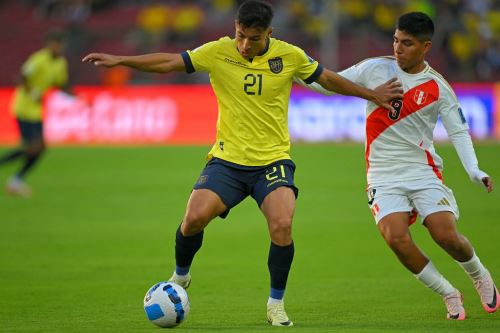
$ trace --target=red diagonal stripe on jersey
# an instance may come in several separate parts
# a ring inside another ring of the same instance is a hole
[[[422,109],[428,105],[438,100],[439,96],[439,89],[438,85],[433,79],[409,90],[404,94],[402,110],[398,119],[394,120],[390,119],[388,113],[389,111],[381,107],[378,108],[371,113],[367,119],[366,124],[366,148],[365,152],[366,170],[368,173],[369,165],[369,157],[371,145],[376,138],[388,128],[408,116]],[[422,92],[425,93],[425,98],[422,98]],[[416,98],[416,96],[420,96],[420,98]],[[422,104],[417,104],[418,101]]]
[[[436,166],[431,154],[428,150],[423,150],[425,151],[429,167],[430,165],[438,178],[439,179],[442,181],[443,181],[443,179],[442,175],[439,170],[437,166]]]

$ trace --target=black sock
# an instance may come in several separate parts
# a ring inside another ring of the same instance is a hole
[[[27,156],[25,162],[19,171],[16,175],[20,178],[24,178],[26,174],[30,171],[38,160],[41,155],[41,153],[37,153],[37,154]]]
[[[199,232],[199,233],[192,236],[183,236],[180,230],[180,225],[176,233],[176,241],[175,250],[176,266],[181,268],[185,268],[189,269],[192,263],[194,257],[197,251],[201,248],[203,239],[203,231]]]
[[[279,246],[271,242],[269,253],[268,262],[268,266],[270,274],[271,280],[271,290],[279,290],[284,291],[286,287],[287,280],[293,259],[294,253],[294,245],[293,241],[290,245],[284,246]]]
[[[24,155],[24,151],[20,149],[16,150],[14,150],[6,154],[0,158],[0,165],[14,160]]]

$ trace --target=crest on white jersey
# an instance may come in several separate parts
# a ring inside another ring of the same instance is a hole
[[[417,89],[415,90],[414,99],[415,103],[418,105],[424,104],[427,98],[427,96],[428,94],[424,91]]]

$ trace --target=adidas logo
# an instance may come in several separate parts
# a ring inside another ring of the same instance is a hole
[[[443,198],[436,204],[446,206],[451,206],[450,202],[445,198]]]

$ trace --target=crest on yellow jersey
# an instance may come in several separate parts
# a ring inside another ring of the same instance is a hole
[[[280,73],[283,69],[283,62],[281,57],[275,57],[277,58],[269,59],[268,61],[270,69],[272,73],[276,74]]]

